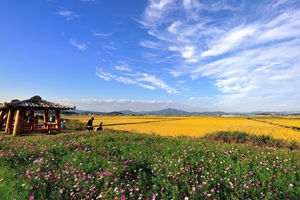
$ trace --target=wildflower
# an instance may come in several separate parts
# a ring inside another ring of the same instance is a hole
[[[291,184],[288,184],[289,187],[293,187],[293,184],[289,183]]]
[[[276,174],[274,174],[273,173],[272,178],[276,178]]]
[[[126,199],[124,195],[122,195],[120,199],[121,200],[125,200]]]
[[[98,197],[95,199],[101,199],[102,197],[102,193],[100,193]]]
[[[155,194],[152,194],[152,200],[155,200],[156,196]]]
[[[29,200],[34,200],[34,196],[30,196]]]
[[[185,197],[184,200],[188,200],[188,197]]]

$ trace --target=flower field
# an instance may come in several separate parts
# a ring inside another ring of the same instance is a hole
[[[231,144],[216,142],[197,137],[193,138],[187,137],[163,137],[151,134],[140,134],[106,129],[102,132],[90,131],[82,131],[53,135],[46,135],[40,134],[23,137],[14,137],[2,135],[0,139],[0,195],[2,199],[115,199],[119,200],[132,199],[163,200],[172,199],[182,199],[186,200],[197,199],[300,199],[300,177],[299,173],[300,161],[300,152],[282,149],[253,146],[246,144]]]
[[[104,123],[104,127],[111,129],[120,130],[132,131],[141,133],[156,134],[163,136],[186,136],[201,137],[208,133],[219,131],[237,131],[257,135],[268,135],[275,138],[287,140],[294,139],[292,140],[300,141],[300,134],[299,130],[292,129],[287,126],[300,127],[300,118],[284,117],[277,118],[275,117],[271,118],[257,117],[214,117],[210,116],[190,117],[174,117],[152,116],[94,116],[94,126],[96,127],[101,121]],[[71,116],[66,119],[77,119],[82,122],[86,123],[90,116]],[[280,126],[280,124],[284,124],[285,126]],[[275,123],[268,123],[273,122]]]

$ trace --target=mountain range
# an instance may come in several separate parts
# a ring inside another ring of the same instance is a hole
[[[175,115],[185,116],[206,115],[256,115],[300,115],[300,111],[290,112],[280,112],[264,111],[244,112],[224,112],[220,111],[210,112],[191,112],[170,108],[166,108],[168,109],[164,109],[155,111],[142,111],[136,112],[128,110],[124,110],[108,112],[102,112],[94,111],[80,110],[76,109],[72,111],[65,111],[64,114],[71,114],[98,115],[110,115],[114,116],[119,115]]]

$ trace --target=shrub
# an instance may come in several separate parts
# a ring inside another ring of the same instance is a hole
[[[233,131],[235,132],[225,131],[218,131],[220,132],[215,132],[210,134],[206,134],[203,138],[205,139],[224,142],[227,143],[248,143],[262,147],[266,147],[285,148],[291,150],[299,150],[300,146],[298,142],[296,141],[289,141],[281,139],[277,139],[272,137],[268,135],[253,135],[243,132]]]
[[[78,120],[70,120],[69,119],[65,120],[66,122],[66,129],[69,130],[85,130],[86,128],[86,124],[82,122],[81,122]]]

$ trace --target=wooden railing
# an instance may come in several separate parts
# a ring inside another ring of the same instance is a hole
[[[57,123],[47,122],[43,123],[27,123],[22,126],[22,132],[40,131],[47,131],[54,130],[58,130],[58,128]]]

